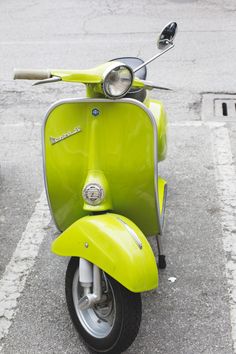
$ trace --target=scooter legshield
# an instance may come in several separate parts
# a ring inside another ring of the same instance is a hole
[[[166,151],[166,116],[161,102],[150,100],[148,107],[142,103],[132,99],[109,100],[105,99],[87,99],[71,99],[59,101],[49,109],[45,119],[43,134],[43,147],[45,181],[46,189],[51,212],[58,229],[63,232],[77,220],[93,212],[97,213],[109,210],[127,217],[137,225],[146,236],[151,236],[162,232],[161,213],[161,185],[158,179],[158,161],[164,159]],[[98,183],[104,191],[104,200],[99,205],[89,205],[84,201],[83,194],[84,187],[90,183]]]
[[[117,214],[109,213],[84,217],[76,221],[55,240],[52,245],[52,252],[61,256],[74,256],[86,259],[96,265],[132,292],[141,292],[153,289],[158,286],[158,273],[155,258],[152,250],[145,236],[135,224],[125,217]]]

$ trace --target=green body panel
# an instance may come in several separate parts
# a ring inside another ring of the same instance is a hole
[[[158,128],[158,160],[164,159],[166,152],[166,117],[161,103],[153,100],[148,101],[153,114],[151,119],[144,105],[133,100],[125,99],[116,101],[86,99],[88,100],[72,100],[68,102],[58,102],[49,112],[45,121],[44,136],[44,162],[47,191],[52,213],[59,230],[63,231],[78,219],[93,212],[99,212],[107,210],[111,210],[116,213],[124,215],[136,223],[145,235],[153,235],[161,232],[160,228],[159,203],[162,211],[162,200],[164,184],[162,180],[157,178],[157,171],[155,171],[155,160],[157,160],[157,126]],[[105,193],[105,199],[99,206],[91,206],[84,203],[82,196],[82,189],[88,182],[97,182],[103,186]],[[93,109],[99,110],[99,116],[92,115]],[[50,143],[52,137],[60,140],[54,144]],[[65,137],[68,132],[73,134],[61,140],[60,137]],[[76,132],[75,128],[82,130]],[[159,188],[159,198],[157,192]]]
[[[104,64],[103,64],[91,69],[83,70],[66,70],[56,69],[51,72],[52,76],[56,76],[61,77],[62,81],[69,82],[78,82],[86,84],[94,84],[101,83],[103,78],[103,75],[105,71],[106,70],[113,65],[115,65],[108,62]]]
[[[74,223],[53,242],[51,251],[61,256],[75,256],[84,258],[93,263],[110,275],[128,289],[133,292],[141,292],[153,289],[158,286],[158,274],[155,259],[151,248],[146,238],[136,225],[125,217],[114,214],[108,213],[103,215],[89,216],[82,218]],[[140,248],[125,225],[133,230],[142,244],[142,248]]]
[[[102,83],[104,78],[104,74],[108,71],[112,69],[115,65],[122,65],[122,63],[118,61],[111,61],[113,62],[108,62],[100,65],[94,68],[85,70],[69,70],[55,69],[51,70],[51,75],[59,77],[63,80],[61,81],[69,82],[82,83],[86,84],[89,88],[89,97],[98,97],[99,92],[104,98],[104,93],[102,89]],[[144,87],[144,83],[137,77],[133,77],[132,87],[140,88]]]
[[[152,99],[147,102],[148,109],[149,108],[150,109],[155,118],[158,129],[158,160],[159,162],[165,159],[166,158],[167,150],[167,119],[163,104],[160,101]]]
[[[167,184],[165,180],[160,177],[158,179],[158,189],[159,205],[160,215],[162,216],[163,211],[165,199],[165,194],[164,196],[165,190],[165,188]]]
[[[76,83],[82,83],[86,85],[87,97],[94,98],[105,97],[102,85],[104,80],[105,73],[110,70],[116,65],[122,65],[122,63],[118,61],[111,61],[113,62],[108,62],[91,69],[83,70],[66,70],[56,69],[51,71],[52,76],[60,77],[62,81]],[[144,87],[144,83],[137,77],[133,77],[132,87],[140,88]]]

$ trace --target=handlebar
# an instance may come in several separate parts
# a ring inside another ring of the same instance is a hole
[[[31,80],[42,80],[47,79],[52,77],[50,70],[46,69],[46,70],[25,69],[14,69],[14,77],[13,77],[16,81],[16,79]]]
[[[70,71],[65,71],[67,70],[56,72],[52,71],[48,69],[43,70],[31,69],[14,69],[14,79],[33,80],[38,80],[34,85],[49,83],[55,82],[63,80],[61,76],[67,72],[69,79],[63,81],[69,81],[76,82],[75,78],[72,77],[76,75],[80,78],[76,81],[86,83],[97,83],[102,79],[96,77],[96,81],[94,81],[94,75],[83,74],[82,72]],[[149,90],[155,89],[164,90],[168,90],[172,91],[171,89],[155,85],[155,84],[149,81],[145,80],[138,79],[134,81],[132,87],[137,88],[143,88]]]

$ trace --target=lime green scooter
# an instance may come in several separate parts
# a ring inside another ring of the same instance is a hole
[[[46,192],[53,219],[61,234],[52,244],[52,251],[59,256],[71,256],[66,273],[66,297],[70,315],[76,328],[92,351],[100,353],[119,353],[127,349],[135,339],[139,329],[141,318],[141,293],[156,288],[158,284],[158,271],[155,257],[146,236],[156,235],[158,248],[158,268],[165,268],[166,264],[161,247],[161,236],[163,229],[167,187],[166,181],[158,175],[158,162],[165,159],[167,147],[166,135],[167,123],[166,115],[161,102],[149,98],[148,91],[154,88],[165,89],[146,80],[146,65],[172,48],[177,26],[176,22],[171,22],[162,31],[158,40],[158,47],[162,51],[146,62],[136,58],[118,58],[90,70],[15,70],[15,79],[41,80],[35,84],[63,81],[86,84],[87,93],[86,98],[60,100],[53,105],[46,114],[43,132],[43,156]]]

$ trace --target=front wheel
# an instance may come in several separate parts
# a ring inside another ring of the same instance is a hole
[[[136,337],[140,326],[142,307],[140,294],[131,292],[125,288],[119,283],[103,272],[102,279],[102,301],[86,310],[81,310],[78,305],[79,301],[84,294],[84,290],[79,281],[79,258],[72,257],[68,265],[66,276],[66,299],[70,315],[75,327],[86,343],[92,350],[98,353],[120,353],[127,349],[132,343]]]

